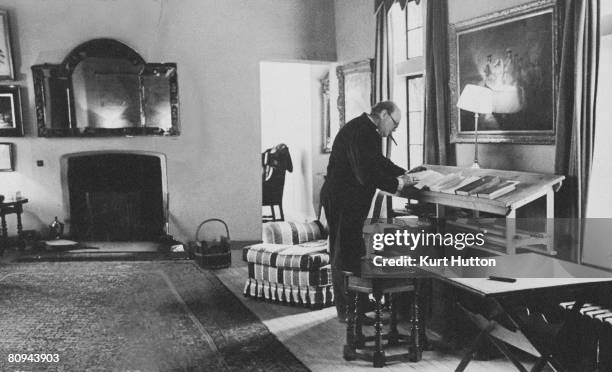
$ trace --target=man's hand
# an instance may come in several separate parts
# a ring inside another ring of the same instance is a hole
[[[404,174],[404,175],[397,177],[398,181],[398,187],[396,193],[397,196],[401,195],[402,190],[406,187],[411,186],[419,182],[418,181],[418,180],[414,178],[414,175]]]

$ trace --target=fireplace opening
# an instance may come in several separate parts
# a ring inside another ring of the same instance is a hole
[[[164,233],[164,204],[162,178],[162,158],[151,155],[128,153],[105,153],[73,156],[68,159],[68,184],[70,207],[71,236],[75,239],[85,241],[157,241]]]

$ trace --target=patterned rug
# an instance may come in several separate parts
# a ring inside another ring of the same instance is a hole
[[[200,269],[190,261],[151,261],[147,262],[64,262],[0,265],[0,370],[124,371],[307,371],[306,367],[286,349],[250,311],[211,273]],[[9,360],[10,354],[24,354],[29,361],[15,362],[16,355]],[[58,359],[58,362],[48,361],[49,354]]]

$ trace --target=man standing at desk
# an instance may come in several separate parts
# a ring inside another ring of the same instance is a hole
[[[408,181],[404,176],[406,170],[398,166],[382,155],[382,147],[381,138],[389,136],[398,127],[401,117],[401,112],[395,103],[388,101],[383,101],[376,104],[369,115],[365,113],[350,121],[339,131],[334,141],[328,164],[326,178],[321,195],[329,225],[330,237],[330,253],[335,302],[339,318],[345,320],[347,303],[342,272],[346,270],[359,274],[360,268],[360,259],[366,252],[362,236],[362,229],[374,195],[377,188],[393,194],[400,191]]]

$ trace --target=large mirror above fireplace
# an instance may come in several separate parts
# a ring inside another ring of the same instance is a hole
[[[176,135],[180,134],[177,71],[176,63],[146,63],[138,53],[121,42],[111,39],[94,39],[79,45],[68,54],[61,64],[43,64],[32,66],[38,127],[38,135],[42,137],[96,136],[169,135]]]

